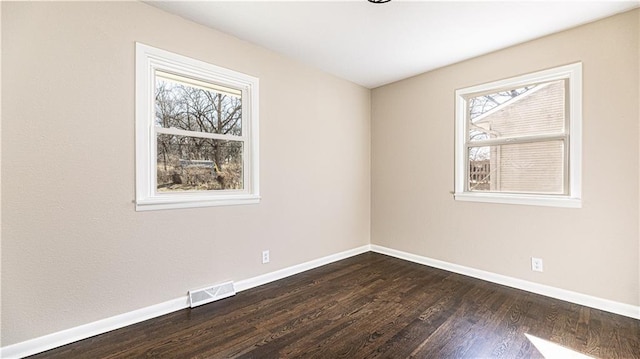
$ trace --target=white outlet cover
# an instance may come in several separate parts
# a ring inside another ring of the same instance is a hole
[[[531,257],[531,267],[532,271],[543,272],[543,260],[540,258]]]

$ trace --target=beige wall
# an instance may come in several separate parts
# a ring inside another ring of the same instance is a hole
[[[244,279],[359,246],[370,243],[639,306],[640,154],[640,88],[639,10],[467,61],[374,90],[371,101],[367,90],[219,32],[213,31],[140,3],[2,3],[2,94],[1,251],[2,347],[186,295],[186,290],[228,279]],[[258,205],[146,212],[134,212],[134,40],[260,77],[261,191],[264,200]],[[584,63],[584,114],[583,209],[574,209],[454,202],[450,193],[453,188],[453,99],[454,89],[577,61]],[[545,273],[531,273],[529,256],[543,257]],[[271,249],[271,264],[260,265],[260,251]],[[372,161],[369,169],[370,140]]]
[[[639,305],[639,153],[639,12],[630,12],[427,73],[376,89],[372,92],[372,243],[428,257],[633,305]],[[569,63],[583,61],[583,209],[572,209],[464,202],[454,201],[451,194],[454,184],[454,90],[460,88]],[[544,259],[544,273],[535,273],[530,270],[530,256]]]
[[[190,289],[230,279],[242,280],[370,243],[370,91],[232,37],[195,24],[140,3],[2,3],[2,231],[2,346],[11,344],[180,297]],[[146,212],[134,212],[134,41],[187,55],[260,78],[261,204],[254,205]],[[261,250],[271,250],[271,264],[261,265]]]
[[[2,115],[1,111],[2,107],[2,85],[1,87],[2,79],[2,57],[0,53],[0,150],[2,147],[2,138],[1,134],[2,122]],[[1,230],[2,224],[1,220],[2,216],[2,208],[1,204],[2,198],[2,191],[0,191],[0,281],[2,277],[2,265],[1,261],[2,255],[2,232]],[[0,282],[0,328],[1,330],[2,316],[2,286]],[[1,190],[2,184],[1,177],[2,179],[1,150],[0,153],[0,188]],[[2,47],[2,26],[0,26],[0,50]],[[0,21],[2,18],[2,7],[0,3]],[[2,347],[2,340],[0,334],[0,347]]]

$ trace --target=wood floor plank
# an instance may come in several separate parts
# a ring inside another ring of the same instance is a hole
[[[179,311],[39,354],[32,358],[318,358],[543,358],[538,351],[524,335],[529,334],[564,346],[581,353],[600,358],[640,358],[640,321],[471,278],[374,253],[366,253],[239,293],[235,296],[199,307]]]

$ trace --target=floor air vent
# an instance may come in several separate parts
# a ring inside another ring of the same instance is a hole
[[[189,304],[191,308],[225,298],[232,296],[236,294],[233,281],[227,282],[204,288],[196,290],[189,291]]]

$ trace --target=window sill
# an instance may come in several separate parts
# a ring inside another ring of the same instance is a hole
[[[162,210],[169,209],[193,208],[236,205],[259,204],[261,197],[258,195],[233,195],[234,196],[200,197],[195,198],[188,196],[176,196],[158,197],[143,199],[138,199],[136,202],[136,211]]]
[[[582,208],[582,202],[580,198],[575,198],[567,196],[538,195],[516,194],[490,193],[465,192],[463,193],[454,193],[454,199],[459,201],[480,202],[491,203],[512,204],[557,207],[574,208]]]

